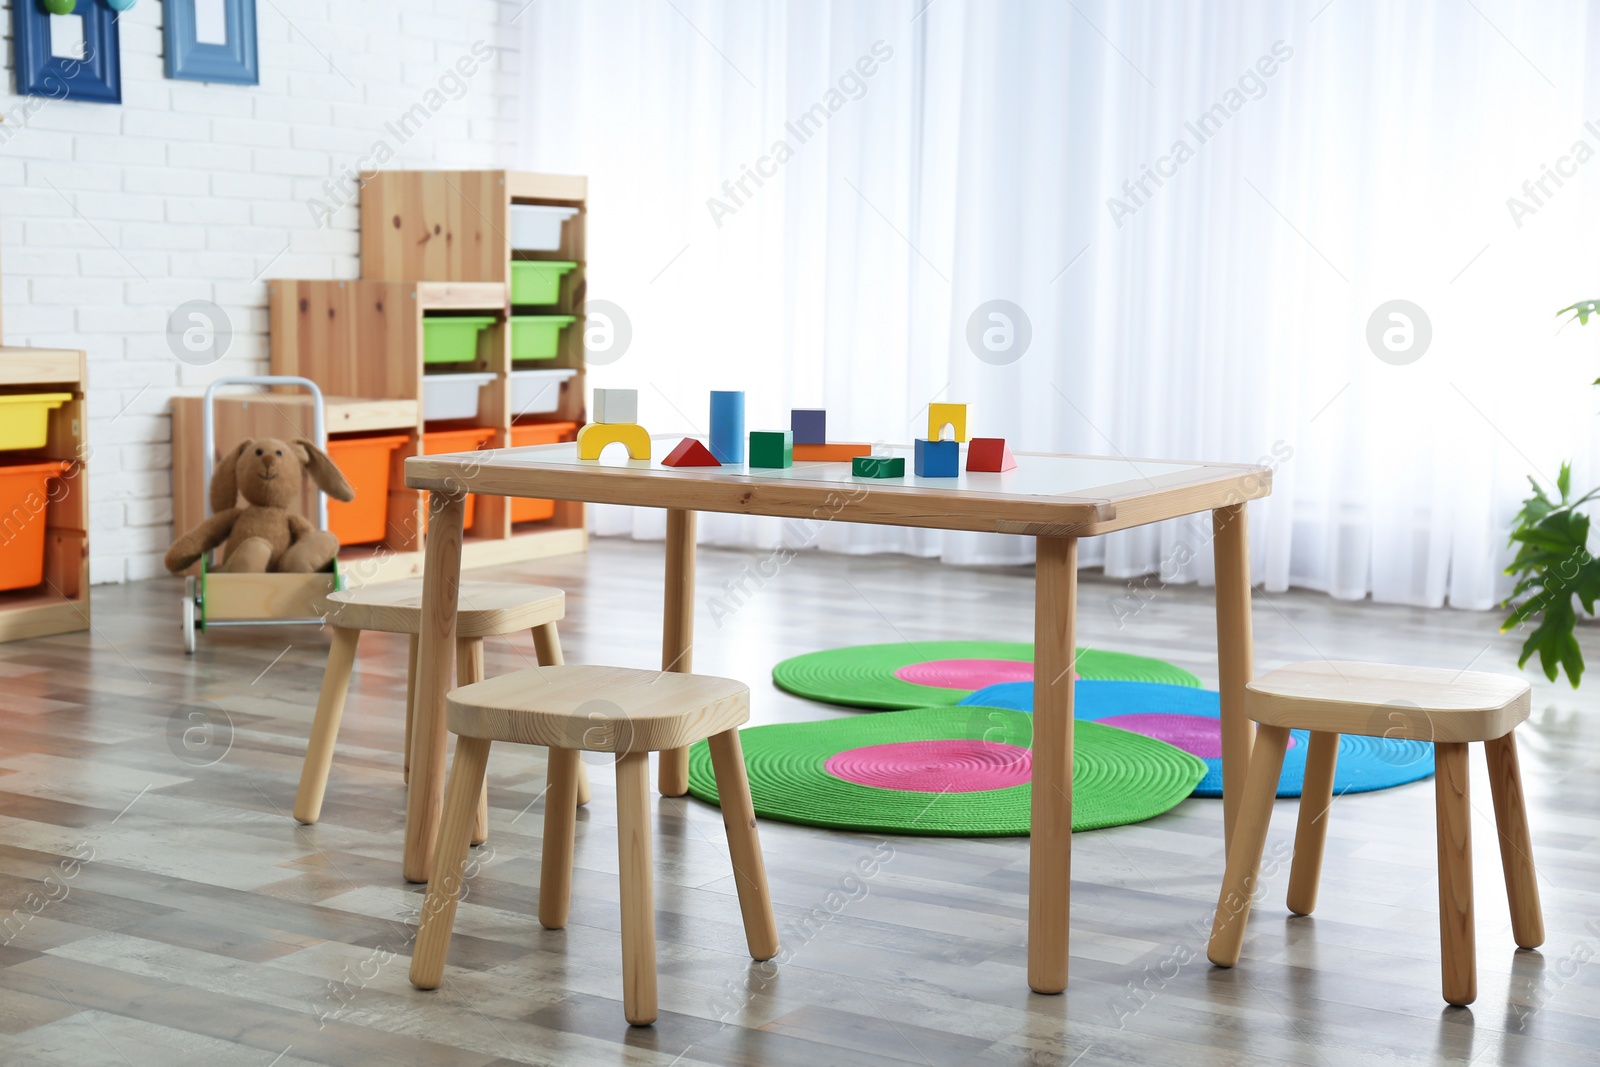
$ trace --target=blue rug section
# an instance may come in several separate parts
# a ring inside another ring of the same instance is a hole
[[[1148,714],[1190,715],[1220,720],[1220,695],[1215,691],[1163,684],[1079,679],[1075,691],[1075,718],[1092,721],[1123,715]],[[1433,746],[1422,742],[1342,734],[1335,775],[1334,794],[1384,789],[1426,778],[1434,773]],[[1013,682],[993,685],[972,693],[960,703],[1033,712],[1033,682]],[[1309,740],[1308,732],[1296,730],[1286,756],[1277,796],[1298,797],[1302,791]],[[1194,791],[1195,796],[1220,797],[1222,793],[1221,760],[1202,756],[1209,770]]]

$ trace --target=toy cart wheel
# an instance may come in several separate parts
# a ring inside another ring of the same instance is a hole
[[[182,622],[184,646],[186,654],[194,654],[196,647],[197,613],[196,580],[192,575],[185,578],[185,590],[182,605]]]

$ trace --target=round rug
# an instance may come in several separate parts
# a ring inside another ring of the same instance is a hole
[[[1220,797],[1222,793],[1220,746],[1220,695],[1214,690],[1151,683],[1081,680],[1076,683],[1074,712],[1077,720],[1116,727],[1159,739],[1203,759],[1209,769],[1195,790],[1195,796]],[[1383,789],[1426,778],[1434,772],[1433,745],[1415,741],[1341,734],[1334,784],[1335,794]],[[1033,706],[1032,682],[999,683],[971,694],[962,703],[1032,712]],[[1292,730],[1277,795],[1297,798],[1302,792],[1309,741],[1308,731]]]
[[[1015,836],[1029,833],[1032,717],[1006,708],[942,706],[805,723],[759,726],[740,731],[755,810],[760,817],[835,829],[935,836]],[[1206,770],[1201,760],[1155,739],[1093,723],[1079,723],[1074,736],[1073,830],[1082,831],[1142,821],[1169,810],[1190,794]],[[703,740],[690,748],[689,789],[695,797],[716,804],[717,796],[708,747]]]
[[[937,641],[854,646],[811,653],[781,661],[772,670],[775,685],[796,695],[835,704],[872,709],[899,709],[957,704],[974,691],[996,683],[1032,680],[1033,646],[1027,642]],[[1080,679],[1141,681],[1191,687],[1201,684],[1195,676],[1165,661],[1136,655],[1091,649],[1079,649],[1075,666]]]

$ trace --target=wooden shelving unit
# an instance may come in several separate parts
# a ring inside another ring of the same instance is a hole
[[[73,398],[51,412],[47,440],[44,448],[1,452],[0,460],[17,463],[56,460],[71,462],[58,487],[55,482],[45,509],[46,537],[43,583],[33,588],[0,592],[0,642],[84,630],[90,626],[88,551],[87,420],[85,407],[86,357],[82,351],[0,346],[0,392],[11,394],[34,392],[68,392]],[[27,517],[0,515],[0,535],[9,536],[9,524]]]
[[[360,213],[363,280],[510,284],[511,263],[515,260],[575,262],[577,268],[563,277],[557,310],[577,320],[563,332],[558,358],[540,366],[574,369],[577,373],[564,390],[559,409],[541,419],[582,424],[586,421],[584,350],[586,283],[586,177],[495,171],[388,171],[376,173],[363,187]],[[513,252],[509,236],[511,206],[523,204],[576,208],[577,214],[564,224],[559,248],[545,252]]]
[[[383,543],[345,547],[340,554],[341,569],[352,584],[420,574],[425,512],[422,494],[404,487],[403,460],[421,454],[429,431],[475,427],[493,432],[487,447],[510,447],[515,424],[584,422],[584,245],[586,179],[500,171],[460,172],[380,171],[364,188],[361,214],[363,278],[356,280],[274,280],[269,283],[270,373],[308,377],[324,390],[329,437],[384,431],[407,436],[393,457]],[[563,277],[557,306],[538,310],[575,317],[562,333],[557,358],[528,366],[576,372],[562,387],[556,411],[516,418],[513,409],[509,281],[513,257],[573,261],[579,265]],[[484,566],[585,550],[585,505],[558,501],[550,519],[514,524],[505,498],[479,496],[464,548],[463,566]],[[299,392],[219,396],[217,403],[217,441],[226,443],[248,436],[311,436],[310,399]],[[199,397],[174,400],[174,515],[178,530],[190,528],[205,516]],[[430,315],[492,316],[494,323],[479,335],[476,358],[471,363],[429,364],[424,361],[423,322]],[[507,232],[512,203],[557,204],[578,210],[564,225],[558,251],[513,254]],[[425,421],[423,408],[430,381],[441,375],[471,372],[492,374],[471,417],[443,424]]]

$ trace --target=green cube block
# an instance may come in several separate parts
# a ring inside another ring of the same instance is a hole
[[[852,474],[857,477],[878,478],[900,478],[905,476],[905,459],[901,457],[869,456],[858,456],[852,458]]]
[[[748,450],[748,465],[752,468],[790,468],[793,464],[793,431],[753,431],[749,433]]]

